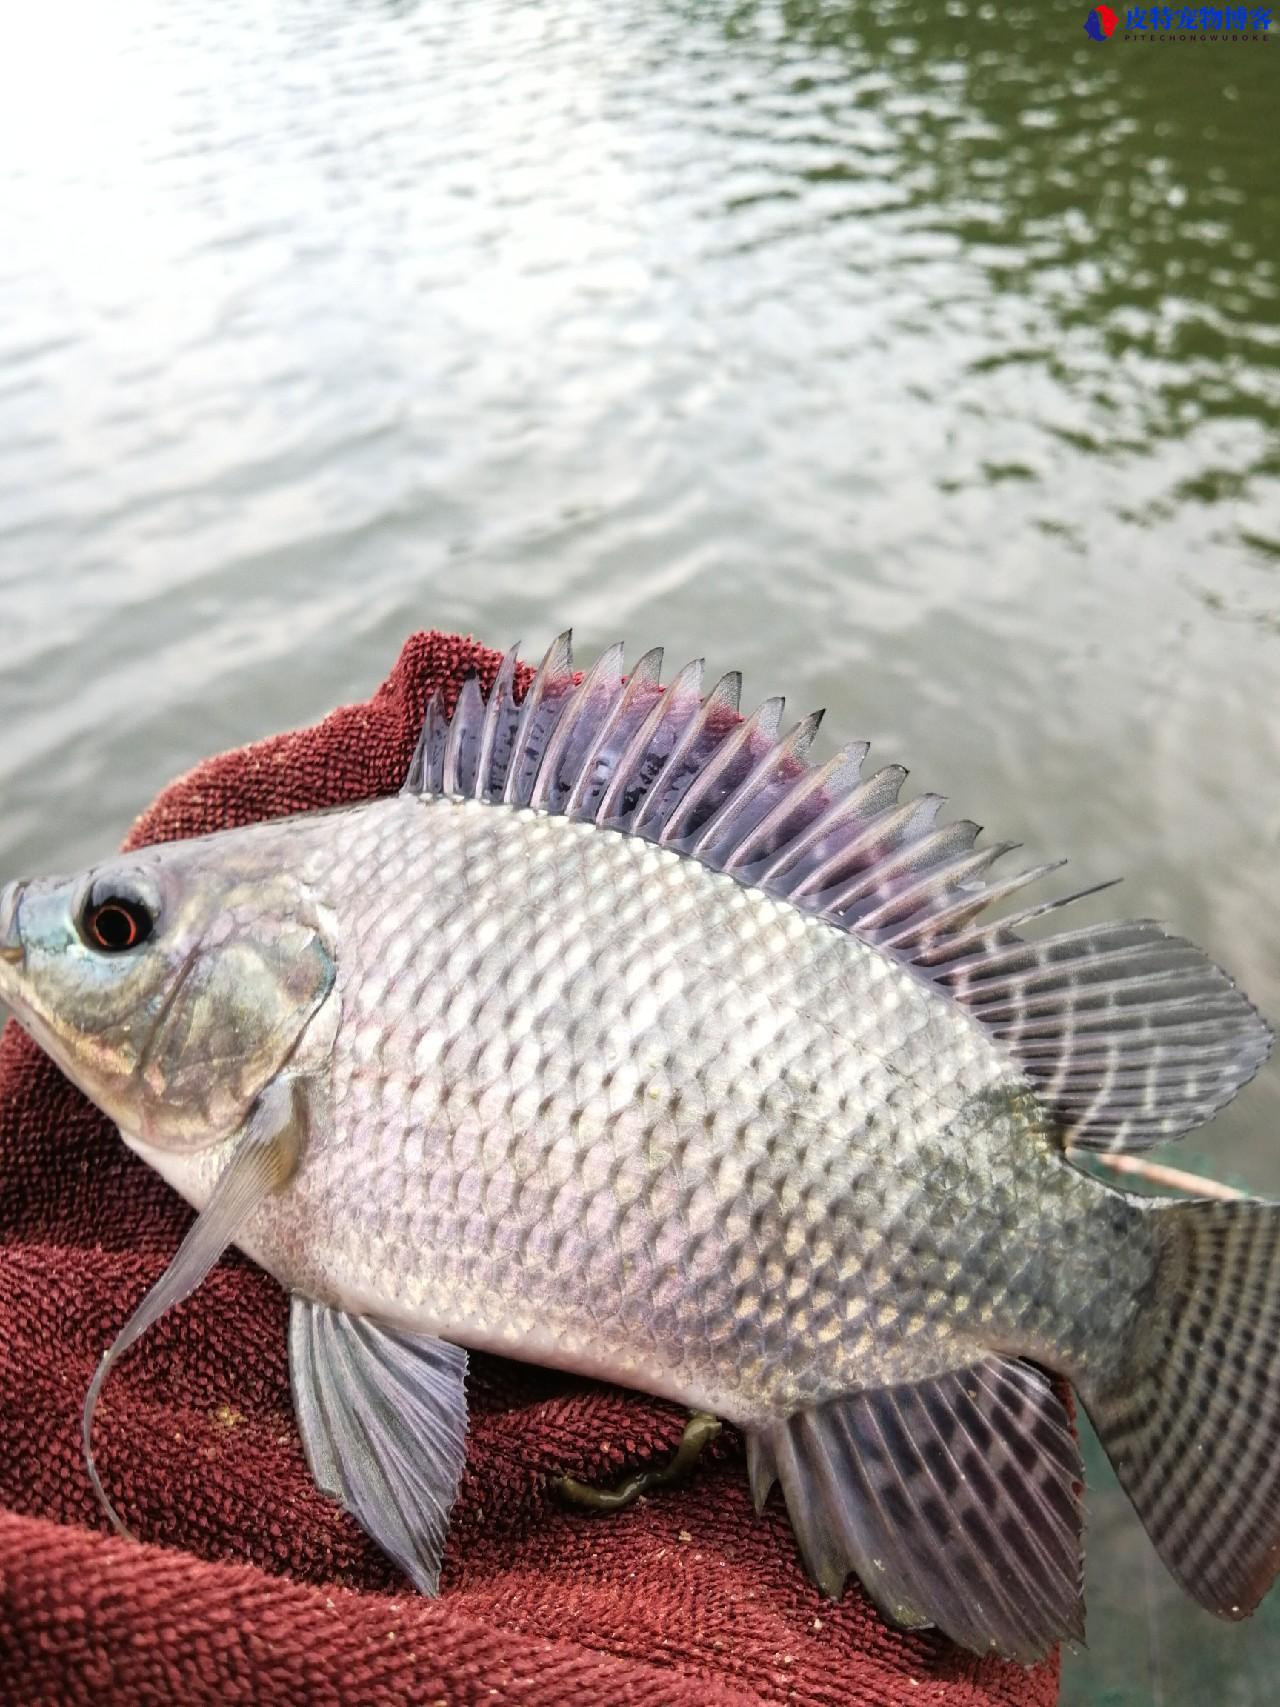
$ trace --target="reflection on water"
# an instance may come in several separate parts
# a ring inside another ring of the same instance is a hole
[[[1091,44],[1081,8],[960,3],[795,4],[299,5],[50,4],[8,22],[0,73],[0,571],[6,657],[0,688],[0,873],[77,863],[112,842],[159,784],[206,752],[309,717],[374,685],[409,628],[429,622],[537,645],[571,619],[587,652],[619,635],[747,668],[749,687],[829,706],[837,733],[864,735],[1037,852],[1072,851],[1082,879],[1127,871],[1126,906],[1166,916],[1214,949],[1273,1015],[1280,1014],[1275,891],[1280,753],[1280,201],[1268,131],[1278,47]],[[1280,1657],[1280,1609],[1228,1630],[1190,1608],[1152,1567],[1121,1497],[1105,1487],[1091,1508],[1090,1657],[1068,1667],[1067,1699],[1187,1701],[1211,1676],[1220,1701],[1251,1702]],[[1214,1168],[1279,1193],[1280,1074],[1275,1068],[1193,1148]]]

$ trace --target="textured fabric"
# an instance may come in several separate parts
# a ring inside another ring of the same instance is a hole
[[[91,1497],[78,1445],[81,1399],[102,1351],[173,1252],[190,1214],[12,1023],[0,1044],[0,1700],[30,1702],[306,1701],[744,1703],[1051,1703],[1057,1696],[1057,1661],[1032,1670],[964,1654],[938,1636],[890,1633],[853,1585],[835,1606],[806,1581],[777,1495],[761,1520],[750,1509],[740,1440],[726,1430],[686,1486],[610,1518],[562,1512],[547,1490],[551,1471],[603,1479],[674,1448],[684,1417],[647,1397],[485,1357],[473,1358],[471,1450],[437,1601],[422,1601],[345,1515],[312,1486],[292,1417],[285,1353],[287,1301],[272,1280],[232,1254],[192,1299],[162,1322],[113,1375],[99,1409],[94,1440],[103,1481],[141,1543],[113,1538]],[[498,656],[472,642],[434,634],[411,638],[389,680],[367,704],[341,709],[318,726],[211,760],[169,788],[132,829],[132,846],[394,791],[407,768],[429,690],[477,670],[487,688]]]

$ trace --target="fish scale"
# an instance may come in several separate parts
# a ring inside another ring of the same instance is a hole
[[[1268,1204],[1158,1204],[1113,1190],[1069,1162],[1065,1146],[1137,1150],[1210,1117],[1266,1058],[1270,1032],[1223,972],[1191,945],[1143,919],[1025,938],[1020,929],[1079,895],[981,917],[1053,868],[993,875],[1011,843],[978,849],[976,824],[939,824],[940,797],[902,802],[900,766],[863,778],[864,742],[811,767],[816,715],[780,735],[781,700],[739,720],[736,675],[703,694],[698,664],[662,685],[656,653],[624,680],[618,647],[578,679],[562,636],[520,698],[510,653],[487,690],[466,682],[451,715],[434,699],[400,796],[130,854],[73,880],[37,880],[0,891],[0,995],[145,1158],[201,1211],[181,1250],[118,1337],[89,1388],[83,1427],[91,1479],[112,1518],[89,1451],[93,1409],[112,1361],[235,1242],[292,1293],[289,1342],[295,1409],[312,1472],[426,1592],[435,1592],[466,1448],[465,1347],[516,1356],[644,1388],[740,1426],[757,1506],[779,1482],[806,1568],[829,1595],[853,1572],[889,1620],[1028,1661],[1083,1632],[1081,1463],[1055,1376],[1074,1385],[1161,1555],[1190,1593],[1225,1618],[1253,1609],[1280,1563],[1280,1210]]]
[[[343,1010],[331,1061],[331,1129],[314,1134],[288,1197],[264,1203],[240,1241],[293,1290],[477,1347],[591,1369],[750,1426],[860,1386],[886,1384],[954,1365],[958,1349],[995,1343],[1057,1349],[1063,1297],[1038,1298],[1057,1272],[1098,1273],[1090,1245],[1092,1189],[1042,1140],[1015,1176],[1003,1131],[960,1147],[942,1134],[979,1092],[1026,1087],[964,1012],[860,940],[652,844],[521,809],[449,800],[395,799],[351,818],[330,817],[301,868],[334,904],[345,952],[336,985]],[[1030,1210],[1063,1256],[1063,1269],[1011,1274],[1006,1239],[1018,1229],[1036,1245]],[[301,1269],[274,1253],[306,1249]]]

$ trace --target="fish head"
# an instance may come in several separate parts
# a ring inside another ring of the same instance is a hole
[[[112,858],[78,875],[9,883],[0,892],[0,998],[70,1079],[130,1137],[162,1150],[191,1152],[211,1147],[239,1130],[259,1092],[292,1058],[308,1025],[334,985],[332,938],[322,907],[304,878],[290,870],[279,838],[245,830],[150,848]]]

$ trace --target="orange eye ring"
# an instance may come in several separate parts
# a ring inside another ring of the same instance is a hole
[[[136,947],[150,935],[153,924],[152,916],[146,907],[131,897],[113,895],[93,904],[84,917],[84,935],[91,946],[105,953],[121,953]]]

